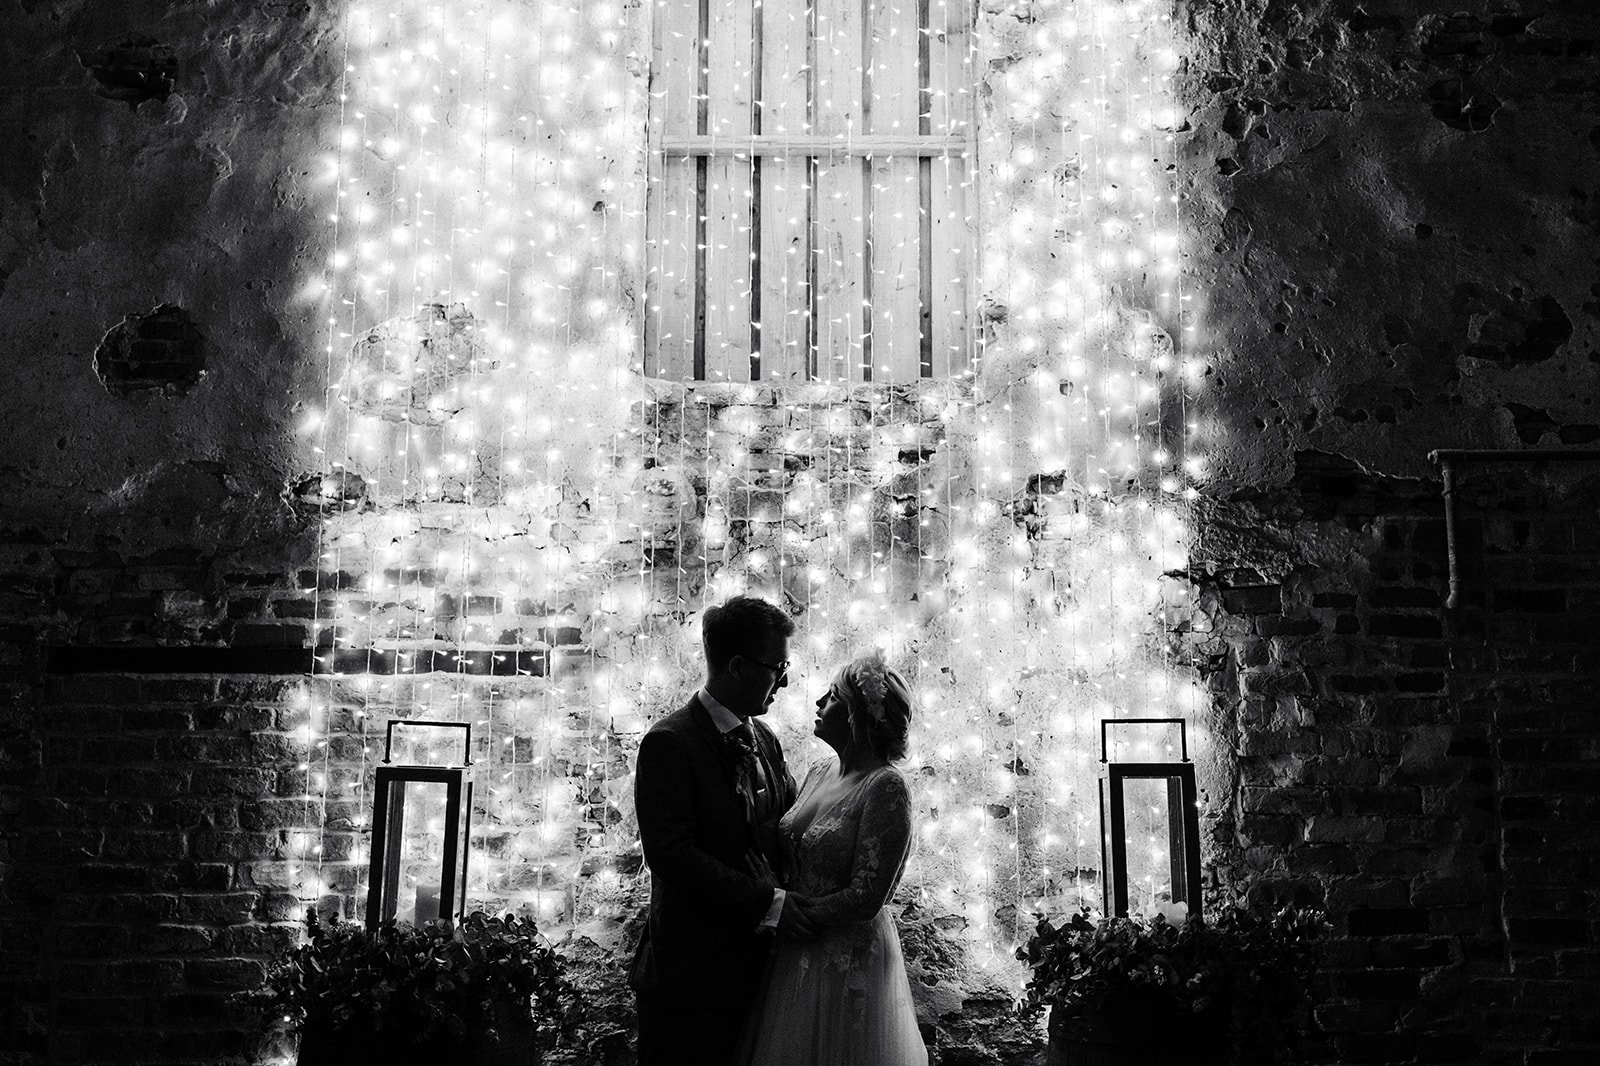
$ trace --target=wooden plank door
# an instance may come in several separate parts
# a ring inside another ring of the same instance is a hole
[[[845,383],[897,382],[962,373],[972,365],[971,274],[974,264],[972,0],[659,0],[653,41],[647,253],[646,369],[660,377],[718,382],[822,380]]]

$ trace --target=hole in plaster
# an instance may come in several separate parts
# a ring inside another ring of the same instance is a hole
[[[1391,29],[1399,25],[1402,21],[1396,17],[1378,16],[1369,15],[1366,11],[1358,9],[1354,13],[1344,16],[1346,22],[1352,32],[1358,34],[1363,34],[1374,30]]]
[[[409,422],[422,425],[442,425],[466,407],[469,399],[463,390],[472,375],[491,369],[497,364],[486,353],[480,323],[464,303],[431,303],[420,306],[414,314],[395,317],[371,329],[352,347],[349,383],[341,397],[357,413],[391,422]]]
[[[350,471],[336,469],[327,472],[302,475],[288,483],[286,495],[297,508],[318,513],[334,511],[344,512],[360,510],[367,501],[370,490],[370,484],[359,475]]]
[[[149,391],[160,391],[168,395],[184,395],[205,374],[205,353],[201,332],[184,309],[164,303],[148,313],[130,315],[106,333],[95,353],[93,363],[96,374],[108,392],[119,397]]]
[[[1224,134],[1235,139],[1242,139],[1249,131],[1251,124],[1251,117],[1248,111],[1238,103],[1231,103],[1226,110],[1220,126]]]
[[[1218,158],[1217,164],[1217,168],[1223,176],[1231,176],[1236,173],[1241,169],[1241,165],[1235,160],[1229,157]]]
[[[178,68],[176,57],[169,47],[147,37],[135,37],[95,50],[83,50],[78,53],[79,61],[98,83],[96,94],[107,99],[128,103],[134,108],[151,99],[165,101],[173,90]]]
[[[1434,101],[1432,108],[1433,115],[1449,127],[1469,133],[1481,132],[1491,127],[1495,115],[1501,107],[1501,101],[1491,92],[1466,78],[1447,78],[1436,83],[1429,89],[1429,98]]]
[[[1490,31],[1494,36],[1505,37],[1521,35],[1535,19],[1518,15],[1500,15],[1493,18],[1490,23]]]
[[[1513,364],[1538,362],[1549,359],[1572,337],[1572,322],[1558,301],[1548,295],[1532,300],[1524,300],[1520,291],[1512,290],[1511,299],[1498,298],[1487,315],[1478,322],[1476,335],[1465,353],[1470,357]]]
[[[1418,223],[1414,228],[1415,236],[1420,239],[1425,239],[1430,238],[1433,234],[1433,227],[1425,223]]]
[[[1413,342],[1413,337],[1410,322],[1400,315],[1391,313],[1382,316],[1380,323],[1385,343],[1391,347],[1396,347]]]
[[[1458,15],[1440,19],[1429,25],[1421,45],[1422,52],[1429,57],[1480,57],[1488,53],[1491,47],[1482,35],[1484,27],[1480,19],[1467,15]]]
[[[1514,428],[1520,440],[1529,445],[1537,445],[1550,431],[1560,429],[1559,423],[1550,417],[1547,411],[1515,403],[1506,403],[1505,408],[1512,416]]]

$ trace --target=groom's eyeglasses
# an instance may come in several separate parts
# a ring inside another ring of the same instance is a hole
[[[790,665],[788,661],[778,664],[769,663],[749,656],[744,656],[744,658],[753,663],[773,671],[779,680],[786,677],[788,673]]]

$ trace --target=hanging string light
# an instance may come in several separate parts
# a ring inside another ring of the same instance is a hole
[[[667,0],[526,5],[508,0],[351,0],[341,116],[325,174],[334,249],[317,287],[329,328],[326,400],[305,424],[310,448],[360,504],[328,510],[320,535],[316,620],[320,670],[303,781],[317,821],[297,858],[301,895],[358,890],[359,851],[329,847],[330,806],[366,796],[368,718],[441,716],[477,724],[482,767],[472,894],[485,905],[530,907],[551,927],[618,920],[641,889],[628,774],[639,731],[699,684],[697,612],[707,603],[750,589],[800,614],[791,688],[773,721],[798,764],[812,758],[809,705],[838,663],[877,644],[914,679],[920,705],[912,758],[920,837],[906,889],[930,911],[959,919],[979,964],[1002,971],[1030,910],[1092,902],[1099,854],[1092,832],[1094,723],[1105,716],[1195,712],[1197,692],[1161,639],[1161,623],[1186,609],[1178,588],[1161,576],[1184,566],[1184,505],[1203,469],[1190,402],[1204,365],[1197,303],[1182,274],[1182,203],[1175,183],[1177,46],[1166,6],[1153,0],[750,2]]]

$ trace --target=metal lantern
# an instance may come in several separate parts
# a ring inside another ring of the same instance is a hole
[[[372,839],[366,921],[370,928],[395,917],[416,924],[443,917],[456,920],[463,913],[467,879],[469,827],[473,794],[470,724],[423,721],[388,722],[383,764],[377,767],[373,797]],[[393,764],[396,727],[462,731],[460,759],[442,765],[417,761]]]
[[[1188,759],[1185,721],[1178,718],[1131,718],[1102,721],[1100,800],[1102,843],[1102,888],[1106,914],[1125,917],[1130,914],[1130,890],[1142,913],[1163,902],[1186,904],[1188,916],[1201,916],[1201,873],[1195,767]],[[1108,752],[1110,726],[1178,726],[1182,761],[1111,762]]]

